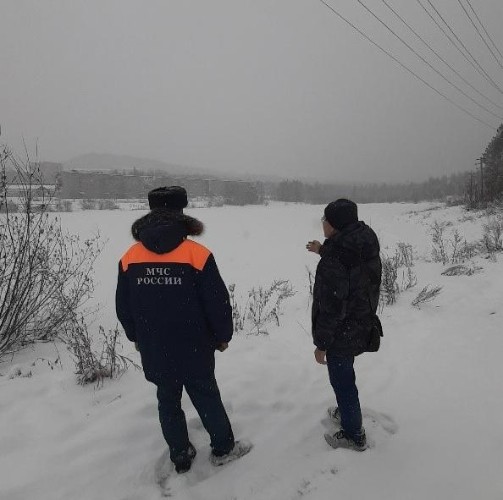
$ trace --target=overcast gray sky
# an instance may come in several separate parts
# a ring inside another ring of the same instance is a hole
[[[124,154],[225,171],[330,179],[334,181],[406,181],[470,169],[495,132],[453,106],[374,47],[317,0],[0,0],[0,141],[20,151],[23,137],[31,148],[38,138],[40,159],[62,161],[89,152]],[[437,68],[492,113],[503,117],[503,93],[489,84],[459,54],[421,8],[417,0],[386,0],[468,81],[495,104],[480,96],[434,58],[379,0],[363,1]],[[325,0],[441,92],[496,129],[502,120],[481,109],[445,82],[404,47],[355,0]],[[497,85],[503,88],[503,70],[485,47],[456,0],[431,0]],[[503,52],[503,2],[499,0],[469,0],[499,49]]]

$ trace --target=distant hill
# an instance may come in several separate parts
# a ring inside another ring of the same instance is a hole
[[[142,171],[161,171],[169,174],[180,175],[215,176],[212,173],[204,169],[172,164],[156,160],[135,157],[122,155],[89,153],[77,156],[63,163],[63,170],[106,171],[118,170],[119,172],[126,171],[131,171],[135,168]]]

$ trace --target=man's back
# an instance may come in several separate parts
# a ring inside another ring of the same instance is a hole
[[[185,238],[196,228],[201,229],[202,225],[197,220],[182,214],[156,210],[135,222],[132,233],[139,241],[130,247],[120,260],[119,275],[116,299],[118,315],[130,339],[138,343],[142,357],[142,362],[147,379],[156,382],[182,370],[202,374],[214,370],[213,353],[217,344],[229,341],[232,335],[231,312],[227,290],[219,274],[213,255],[205,246]]]

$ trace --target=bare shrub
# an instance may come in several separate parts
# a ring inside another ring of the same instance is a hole
[[[434,262],[440,262],[445,265],[449,263],[454,264],[462,263],[471,259],[480,252],[480,243],[470,243],[462,237],[457,229],[453,230],[450,238],[445,235],[445,229],[451,224],[444,222],[440,223],[436,220],[432,226],[432,241],[433,245],[432,252],[432,258]]]
[[[445,265],[450,261],[447,254],[446,243],[444,233],[445,233],[446,223],[439,223],[436,219],[431,227],[432,242],[433,244],[432,253],[432,257],[434,262],[440,262]]]
[[[412,245],[403,242],[399,242],[395,251],[395,259],[396,257],[398,267],[405,267],[410,268],[414,266],[414,257]]]
[[[381,293],[382,302],[386,305],[391,305],[395,303],[400,290],[397,280],[398,276],[398,260],[394,257],[385,257],[382,258],[382,270]]]
[[[393,257],[381,256],[382,266],[382,274],[381,289],[379,309],[382,311],[383,307],[393,305],[396,301],[398,296],[401,291],[410,289],[417,284],[417,279],[413,270],[414,264],[414,254],[412,245],[401,242],[397,244]],[[401,268],[401,287],[398,281],[399,274]]]
[[[411,267],[408,267],[402,271],[402,290],[407,290],[416,286],[417,282],[417,278]]]
[[[99,328],[99,333],[102,343],[101,350],[98,352],[95,348],[84,317],[81,315],[75,317],[74,321],[67,330],[64,339],[63,339],[72,355],[75,365],[75,373],[77,376],[77,382],[81,385],[85,385],[90,383],[94,383],[98,386],[102,384],[107,377],[111,379],[119,377],[131,366],[137,369],[141,369],[134,361],[118,352],[118,348],[123,346],[118,340],[120,333],[118,326],[107,331],[100,325]]]
[[[480,246],[478,242],[469,242],[465,239],[461,245],[459,252],[459,258],[458,262],[464,262],[472,259],[478,254],[480,250]]]
[[[252,329],[250,333],[257,335],[262,334],[268,334],[268,331],[263,327],[273,319],[279,327],[280,323],[279,319],[281,306],[284,300],[296,294],[288,280],[275,280],[270,286],[265,288],[261,286],[257,288],[253,288],[249,293],[249,300],[248,317],[252,323]]]
[[[496,216],[500,216],[499,215],[501,211],[501,207],[496,203],[488,203],[484,211],[486,217],[489,218]]]
[[[412,268],[414,267],[414,254],[412,245],[403,242],[399,242],[395,250],[394,263],[393,263],[398,275],[398,269],[403,268],[402,273],[401,288],[399,285],[398,291],[407,290],[413,287],[417,284],[417,278]]]
[[[311,301],[313,297],[314,284],[315,280],[315,273],[307,266],[306,265],[306,270],[308,278],[309,294],[309,301]]]
[[[443,288],[441,286],[437,286],[430,288],[430,285],[426,285],[419,293],[416,297],[411,304],[412,306],[420,308],[420,306],[427,302],[429,302],[436,298]]]
[[[473,265],[469,266],[458,264],[459,265],[451,266],[440,274],[447,276],[456,276],[465,275],[470,276],[481,270],[483,268]]]
[[[463,257],[462,246],[463,241],[457,229],[453,232],[453,236],[450,242],[452,249],[452,254],[451,252],[450,262],[454,264],[462,261]]]
[[[39,196],[42,180],[38,164],[28,161],[19,161],[5,146],[0,152],[0,199],[6,203],[14,183],[21,201],[19,213],[7,212],[0,217],[0,356],[17,351],[27,344],[40,340],[49,340],[55,337],[59,330],[66,328],[74,319],[75,311],[89,299],[93,291],[92,266],[102,247],[99,235],[84,240],[75,235],[67,234],[61,227],[60,219],[48,213],[49,196],[34,204],[35,195]],[[11,181],[7,183],[7,172]],[[47,195],[45,188],[41,194]]]
[[[246,319],[248,306],[248,300],[244,305],[239,303],[236,294],[236,285],[231,283],[228,287],[231,306],[232,308],[232,315],[234,331],[239,332],[244,329],[244,324]]]
[[[78,383],[82,385],[99,380],[102,373],[95,353],[92,348],[92,341],[86,324],[84,319],[81,315],[78,319],[77,316],[72,324],[68,325],[65,337],[62,338],[72,356],[75,364]]]
[[[482,244],[484,249],[487,253],[491,255],[495,253],[503,250],[503,243],[502,239],[503,231],[503,218],[500,216],[493,216],[488,219],[488,222],[483,225],[483,231]]]

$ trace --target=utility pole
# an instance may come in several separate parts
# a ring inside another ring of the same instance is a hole
[[[483,166],[483,157],[481,157],[476,160],[479,162],[480,170],[480,201],[483,202],[484,198],[484,185]],[[474,164],[477,165],[477,164],[478,163]]]
[[[470,180],[469,199],[469,203],[470,207],[474,207],[476,202],[475,201],[474,185],[473,180],[473,172],[470,172]]]
[[[481,188],[481,200],[483,203],[484,199],[484,185],[483,166],[483,157],[480,157],[479,160],[480,166],[480,170]]]

